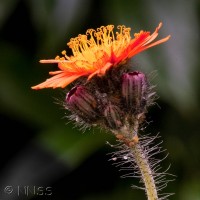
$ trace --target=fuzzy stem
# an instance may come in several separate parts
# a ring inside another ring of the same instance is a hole
[[[148,200],[158,200],[158,197],[155,183],[152,173],[153,175],[152,170],[149,164],[148,159],[143,151],[142,147],[141,146],[139,141],[138,143],[132,146],[131,149],[132,152],[134,156],[135,160],[136,163],[139,169],[142,176],[142,179],[144,183],[145,187],[146,193]]]

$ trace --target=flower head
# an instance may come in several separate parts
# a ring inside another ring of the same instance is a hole
[[[95,76],[103,76],[106,72],[108,70],[113,67],[117,67],[121,63],[123,63],[135,55],[149,48],[159,44],[167,41],[171,37],[169,36],[164,38],[157,41],[153,42],[156,38],[158,36],[158,32],[162,25],[162,23],[160,23],[153,33],[142,31],[135,33],[132,39],[130,33],[131,29],[122,25],[118,26],[119,32],[114,33],[114,25],[102,26],[96,30],[92,29],[88,29],[85,35],[79,34],[77,38],[72,38],[67,45],[71,48],[73,55],[71,56],[67,56],[66,51],[62,51],[62,57],[57,56],[55,59],[45,60],[39,61],[42,63],[58,63],[58,71],[49,72],[49,74],[54,76],[42,83],[38,85],[32,87],[32,89],[55,88],[59,87],[63,88],[75,80],[83,76],[86,76],[88,80]]]

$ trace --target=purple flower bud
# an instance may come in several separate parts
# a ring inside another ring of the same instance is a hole
[[[122,120],[123,119],[122,112],[121,112],[119,107],[116,106],[111,104],[110,102],[106,107],[103,113],[104,117],[105,117],[107,126],[112,129],[117,129],[121,127],[123,125]]]
[[[143,112],[147,102],[147,98],[148,84],[146,77],[143,73],[137,71],[133,71],[135,72],[126,73],[122,75],[122,96],[127,109],[137,113]]]
[[[90,122],[96,121],[98,115],[97,110],[97,101],[96,101],[94,96],[83,86],[76,86],[73,88],[67,93],[66,98],[66,102],[67,108],[77,114],[78,116],[79,117],[85,121]]]

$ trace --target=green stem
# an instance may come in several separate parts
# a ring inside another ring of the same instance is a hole
[[[143,181],[145,186],[146,193],[148,200],[158,200],[158,196],[154,179],[152,174],[152,170],[149,164],[148,159],[143,151],[143,150],[140,145],[140,142],[138,142],[138,143],[132,146],[131,149],[132,153],[133,153],[135,160],[136,163],[140,171],[142,178]]]
[[[127,146],[133,156],[135,162],[139,170],[140,175],[141,173],[141,178],[144,184],[147,197],[148,200],[159,200],[156,186],[154,178],[154,173],[150,166],[148,156],[146,152],[145,154],[145,150],[142,145],[139,138],[138,139],[138,134],[140,122],[139,122],[141,117],[143,117],[143,113],[141,114],[137,114],[139,115],[135,118],[134,127],[130,127],[127,122],[127,126],[125,126],[120,130],[120,134],[117,133],[119,132],[114,132],[116,137]],[[130,130],[134,130],[135,131],[130,131]]]

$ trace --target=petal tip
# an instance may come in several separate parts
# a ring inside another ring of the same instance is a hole
[[[42,89],[40,87],[36,86],[32,86],[31,89],[36,90]]]

